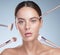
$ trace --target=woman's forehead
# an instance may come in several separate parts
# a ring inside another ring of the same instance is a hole
[[[34,17],[36,16],[37,18],[39,16],[36,10],[30,7],[24,7],[20,9],[17,13],[17,17],[20,18],[20,17],[24,18],[28,18],[31,17],[29,18]]]

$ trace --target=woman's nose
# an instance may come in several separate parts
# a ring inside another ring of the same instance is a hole
[[[25,30],[29,30],[30,28],[30,23],[28,22],[26,22],[25,26]]]

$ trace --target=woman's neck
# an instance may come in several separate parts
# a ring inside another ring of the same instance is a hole
[[[26,41],[23,41],[23,46],[27,53],[31,52],[35,52],[39,46],[40,44],[38,40],[37,39],[29,42],[28,41],[24,42]]]

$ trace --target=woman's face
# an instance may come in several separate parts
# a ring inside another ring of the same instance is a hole
[[[42,20],[39,20],[39,16],[35,9],[28,7],[24,7],[22,8],[17,12],[16,21],[17,19],[16,24],[17,28],[21,34],[24,41],[31,41],[35,39],[37,39],[39,30],[40,26],[41,28]]]

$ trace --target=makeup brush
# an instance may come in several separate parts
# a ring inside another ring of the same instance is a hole
[[[60,48],[60,47],[56,45],[56,44],[49,40],[42,36],[41,37],[45,42],[54,47],[59,48]]]
[[[1,27],[6,27],[10,30],[14,29],[13,28],[13,24],[8,25],[0,24]]]
[[[39,17],[42,17],[50,13],[59,8],[60,8],[60,4],[55,7],[43,13],[42,16]]]
[[[0,45],[0,48],[5,46],[6,45],[10,43],[18,41],[17,40],[16,36],[15,38],[14,36],[13,38],[5,42]]]

